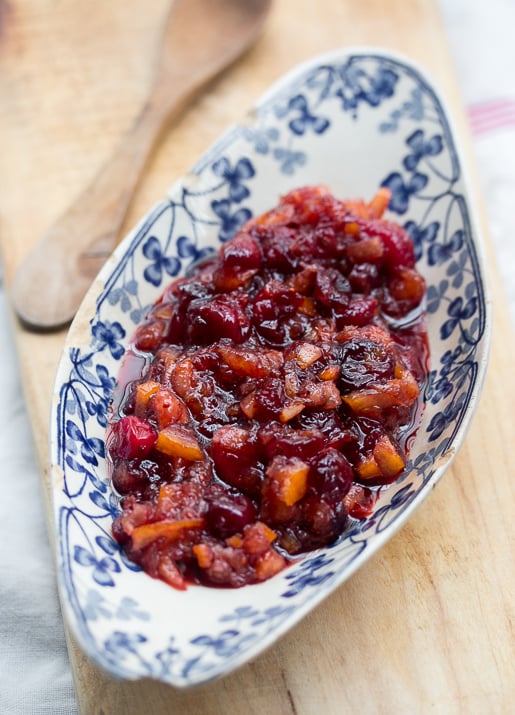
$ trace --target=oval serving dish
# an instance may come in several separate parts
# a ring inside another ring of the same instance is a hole
[[[399,529],[439,480],[461,444],[477,401],[486,369],[489,338],[489,306],[482,274],[481,247],[459,152],[442,101],[424,74],[406,59],[377,49],[337,50],[297,67],[275,84],[243,123],[230,129],[124,240],[94,283],[72,325],[57,375],[51,424],[51,457],[59,584],[65,617],[84,652],[111,675],[131,679],[148,677],[186,688],[225,675],[261,652],[343,582]],[[427,280],[427,319],[432,364],[425,389],[426,409],[402,477],[382,493],[370,517],[354,525],[332,546],[302,556],[290,567],[264,583],[231,590],[192,586],[181,592],[149,577],[126,558],[111,536],[111,524],[119,509],[106,470],[104,437],[113,390],[125,349],[139,321],[169,282],[230,237],[249,218],[275,206],[280,195],[300,185],[323,183],[339,198],[370,198],[381,185],[393,191],[388,217],[406,227],[414,241],[420,270]]]

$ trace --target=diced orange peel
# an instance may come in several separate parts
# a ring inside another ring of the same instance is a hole
[[[254,391],[252,391],[243,398],[240,402],[240,407],[245,416],[251,419],[255,416],[256,412],[256,396]]]
[[[209,545],[204,543],[193,545],[192,550],[197,560],[199,567],[204,569],[208,568],[212,565],[214,558],[213,550]]]
[[[305,403],[299,400],[293,400],[284,406],[279,415],[279,422],[285,423],[289,421],[298,415],[305,408]]]
[[[234,548],[241,548],[243,545],[243,538],[238,534],[234,534],[226,539],[226,542],[227,546]]]
[[[272,549],[270,549],[260,556],[255,567],[256,575],[260,581],[264,581],[270,578],[282,570],[286,564],[285,558],[279,553]]]
[[[324,410],[331,410],[342,404],[342,397],[335,382],[330,380],[324,380],[320,381],[305,381],[299,393],[299,397],[305,402],[306,406]]]
[[[415,302],[420,302],[425,294],[426,288],[426,284],[424,278],[416,269],[405,266],[399,266],[397,269],[397,275],[388,283],[388,289],[393,298],[398,301],[405,300],[409,300]]]
[[[336,365],[329,365],[319,372],[318,377],[322,380],[329,380],[333,381],[337,379],[340,373],[340,366]]]
[[[304,296],[298,308],[298,312],[302,314],[307,316],[312,317],[316,316],[317,312],[317,308],[315,300],[312,297]]]
[[[244,528],[242,545],[245,552],[250,555],[254,555],[263,553],[269,549],[270,544],[274,542],[277,538],[277,534],[272,529],[262,522],[258,521]]]
[[[402,456],[393,444],[387,435],[382,435],[376,443],[370,455],[357,466],[357,472],[362,480],[369,480],[379,478],[385,478],[390,480],[397,476],[405,468],[405,462]]]
[[[185,423],[189,422],[190,416],[187,408],[183,401],[168,388],[160,386],[160,389],[150,396],[149,401],[149,405],[156,415],[159,430],[161,430],[175,423]]]
[[[291,506],[301,499],[306,494],[309,469],[309,465],[296,457],[291,457],[286,459],[274,459],[267,470],[267,477],[275,483],[275,487],[274,491],[281,502],[287,506]]]
[[[136,389],[135,400],[135,414],[138,416],[142,416],[147,408],[150,398],[158,391],[161,386],[159,382],[153,381],[147,381],[138,385]]]
[[[385,187],[381,187],[367,205],[368,217],[371,219],[377,219],[381,218],[388,207],[391,197],[391,190]]]
[[[279,351],[273,350],[264,350],[259,352],[238,347],[239,346],[219,346],[217,351],[224,363],[228,365],[233,371],[240,375],[249,376],[258,378],[267,376],[274,373],[279,369],[283,362],[283,356]]]
[[[386,409],[405,405],[410,407],[419,396],[419,387],[412,373],[404,367],[397,372],[401,377],[396,377],[383,383],[370,383],[367,387],[352,392],[342,397],[344,403],[348,405],[355,414],[370,417],[378,417]]]
[[[192,430],[180,424],[171,424],[159,432],[155,446],[158,451],[173,457],[179,457],[189,461],[203,460],[203,454],[199,444]]]
[[[348,235],[358,235],[360,232],[360,228],[358,223],[354,221],[345,224],[344,229],[344,233]]]
[[[374,236],[363,238],[348,246],[347,250],[349,257],[357,263],[372,262],[380,259],[383,255],[384,251],[384,247],[383,243],[379,237]]]
[[[132,546],[136,551],[144,548],[157,539],[162,538],[169,542],[176,540],[185,530],[192,529],[201,529],[204,525],[204,519],[198,518],[171,521],[162,521],[142,525],[134,528],[131,534]]]
[[[323,353],[320,347],[310,342],[300,342],[295,346],[292,357],[301,369],[306,369],[322,357]]]

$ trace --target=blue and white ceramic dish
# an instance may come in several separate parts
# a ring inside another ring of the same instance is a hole
[[[441,100],[428,79],[408,61],[383,51],[364,50],[332,52],[299,66],[274,85],[243,123],[230,129],[126,238],[95,282],[72,325],[57,376],[51,427],[51,456],[59,581],[65,615],[79,644],[92,659],[115,676],[131,679],[150,677],[184,688],[222,676],[262,651],[318,604],[392,536],[439,480],[465,436],[485,375],[489,337],[489,305],[482,272],[481,247],[456,138]],[[299,185],[325,183],[337,197],[371,197],[381,185],[391,188],[390,218],[404,225],[414,238],[420,269],[428,282],[427,307],[432,365],[425,390],[426,410],[404,475],[381,495],[373,515],[350,529],[333,546],[306,555],[294,565],[265,583],[229,590],[191,586],[183,593],[151,578],[128,561],[111,537],[111,523],[118,510],[106,473],[104,437],[110,400],[126,345],[146,311],[172,279],[233,234],[250,217],[274,206],[280,195]]]

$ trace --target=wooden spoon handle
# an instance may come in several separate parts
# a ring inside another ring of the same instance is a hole
[[[44,330],[69,323],[97,272],[114,247],[130,201],[149,155],[167,121],[180,111],[190,95],[179,82],[172,98],[168,95],[166,103],[159,97],[161,84],[157,86],[134,123],[118,147],[87,187],[35,246],[19,269],[14,282],[12,296],[16,312],[28,326]]]

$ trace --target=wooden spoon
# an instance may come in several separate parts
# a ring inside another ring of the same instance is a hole
[[[185,106],[202,87],[242,54],[259,35],[272,0],[174,0],[164,31],[162,54],[154,83],[145,105],[131,128],[117,149],[92,182],[35,246],[21,265],[14,279],[12,297],[15,310],[24,324],[31,329],[48,330],[61,327],[70,322],[97,272],[114,247],[131,198],[148,157],[162,130]]]

